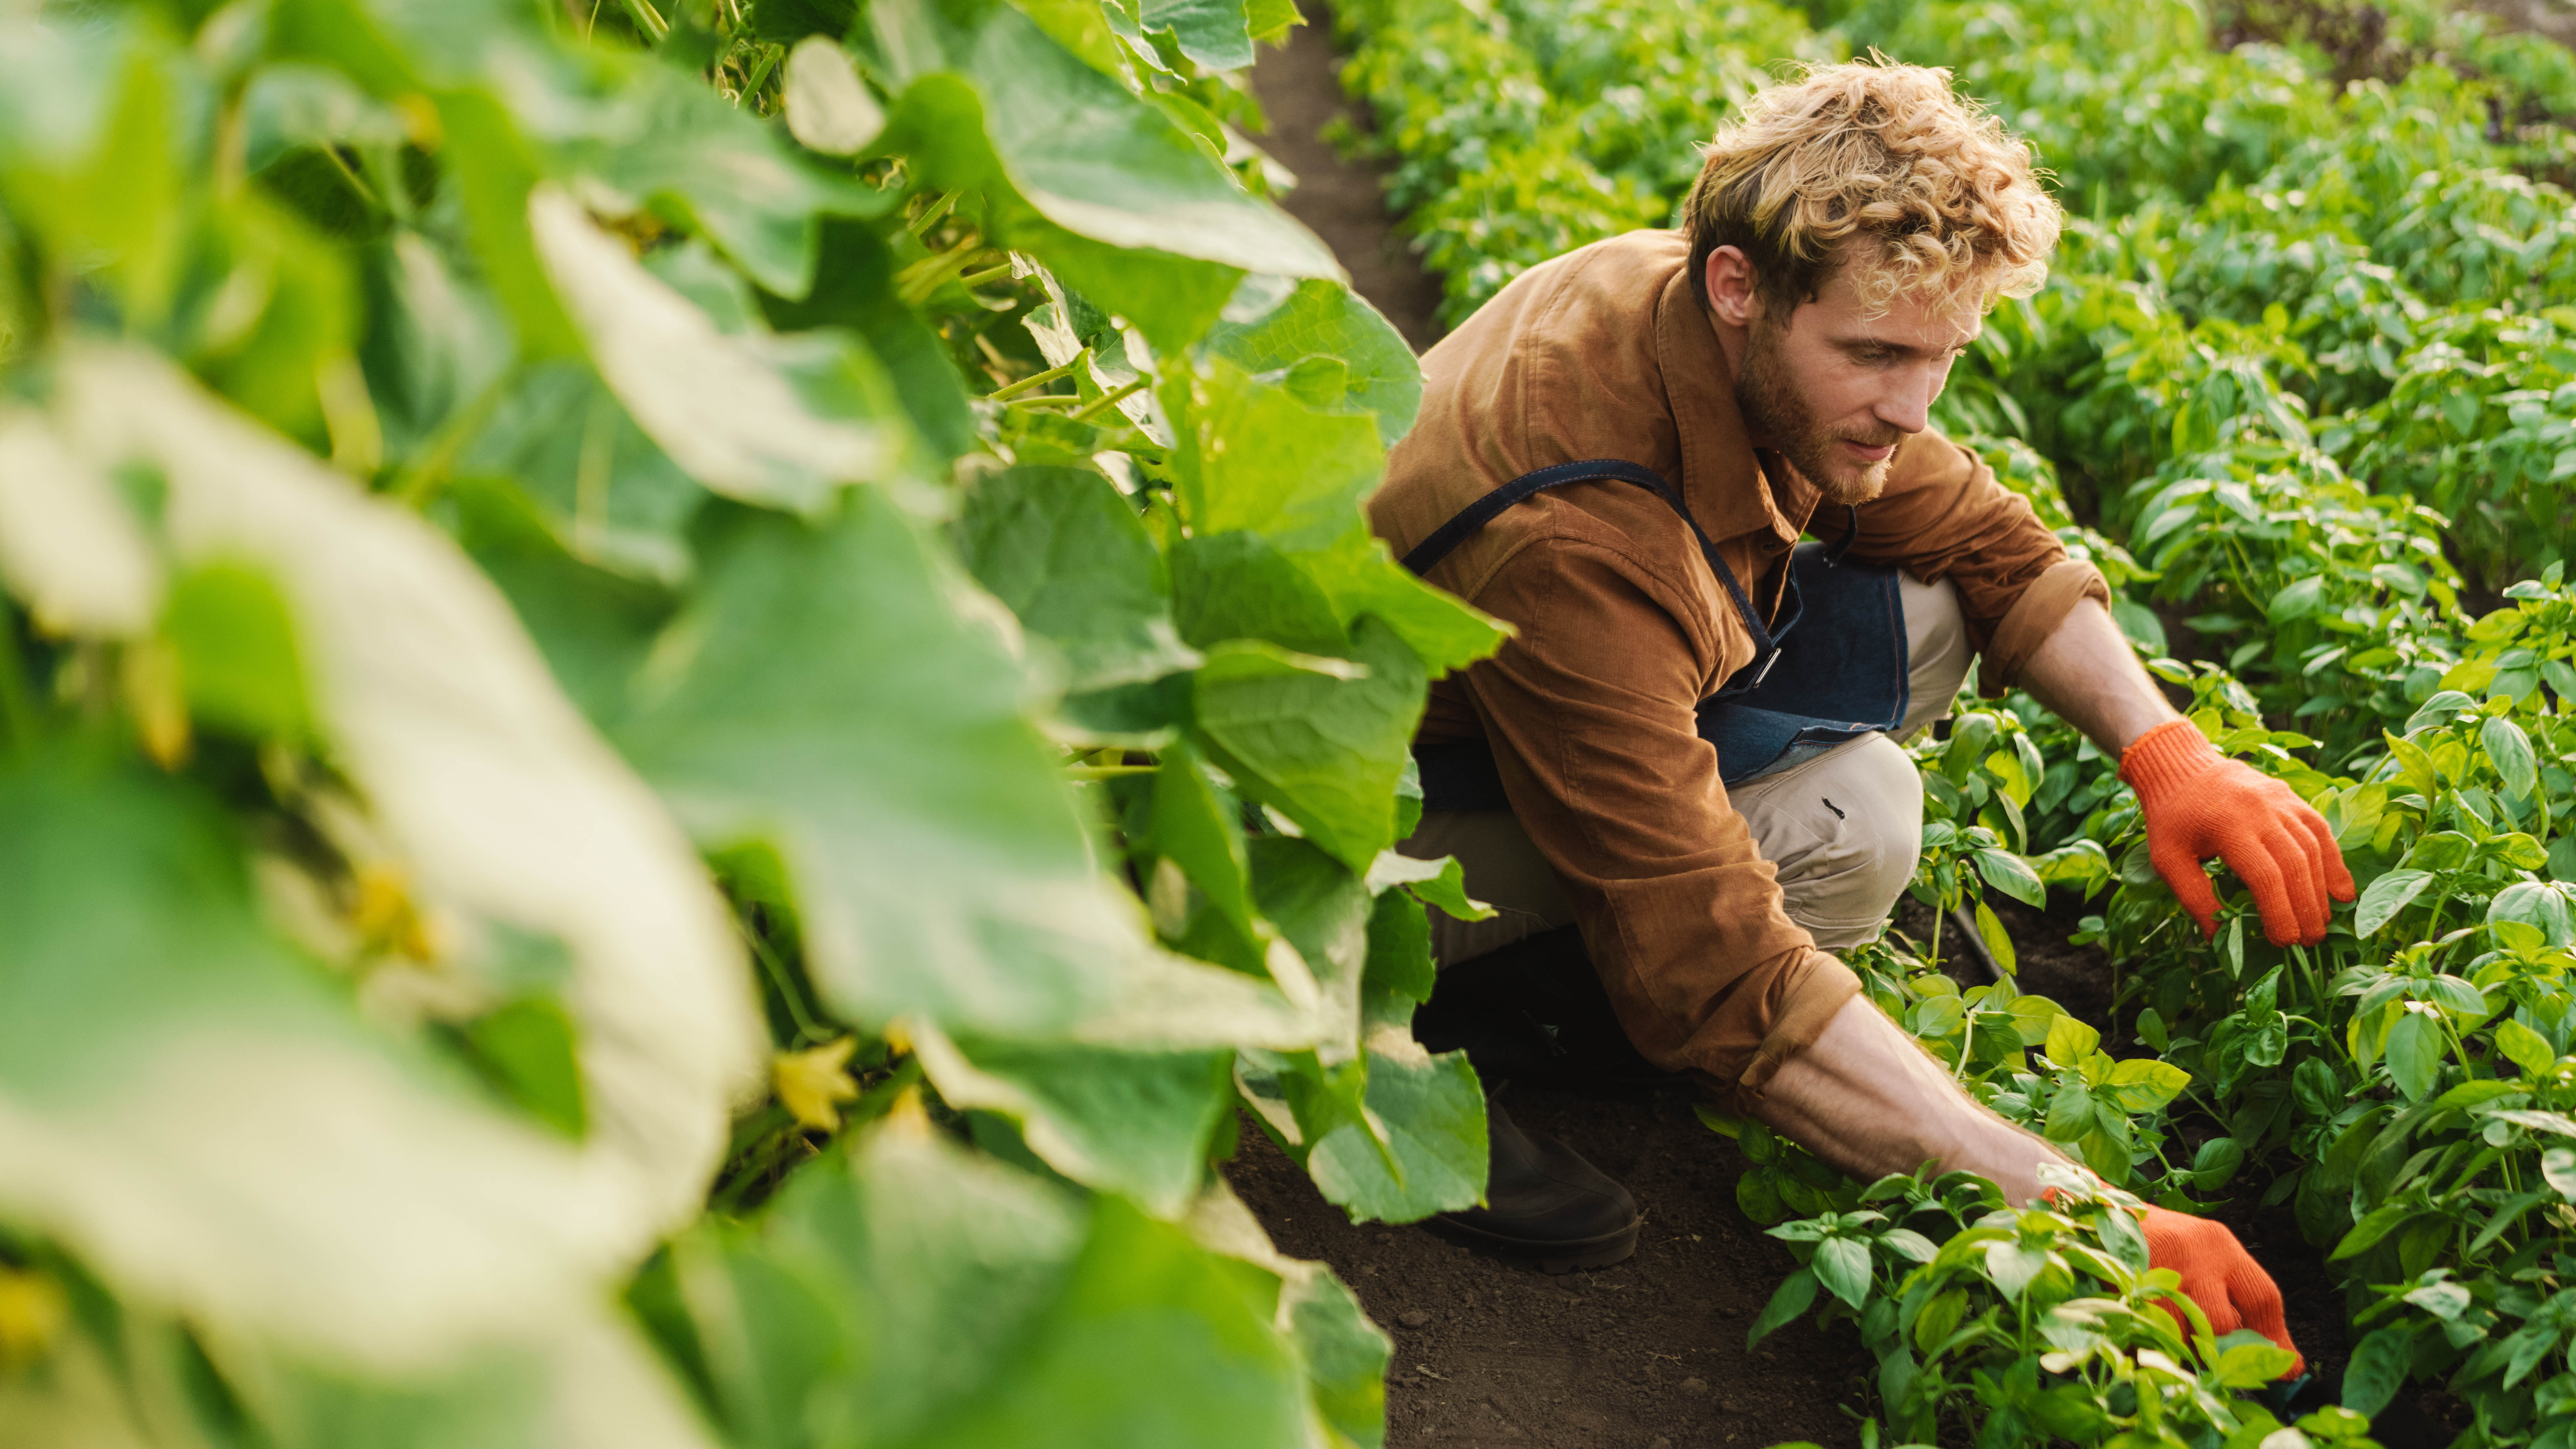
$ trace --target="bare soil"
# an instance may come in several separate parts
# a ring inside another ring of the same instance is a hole
[[[1790,1440],[1857,1445],[1856,1424],[1839,1409],[1875,1365],[1849,1328],[1828,1335],[1803,1322],[1746,1351],[1745,1332],[1794,1264],[1784,1245],[1765,1236],[1735,1208],[1733,1189],[1744,1163],[1732,1144],[1701,1126],[1681,1090],[1618,1099],[1514,1088],[1503,1101],[1524,1129],[1565,1139],[1636,1194],[1647,1222],[1637,1255],[1611,1268],[1556,1276],[1471,1252],[1414,1227],[1352,1226],[1258,1130],[1246,1124],[1243,1151],[1227,1175],[1285,1252],[1330,1263],[1397,1343],[1388,1386],[1388,1449],[1540,1444],[1555,1449],[1753,1449]]]

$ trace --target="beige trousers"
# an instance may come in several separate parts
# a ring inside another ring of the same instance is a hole
[[[1922,785],[1913,763],[1900,744],[1946,713],[1966,674],[1971,656],[1955,592],[1947,582],[1927,586],[1899,573],[1900,594],[1909,646],[1909,706],[1897,740],[1876,732],[1728,789],[1730,803],[1744,816],[1764,858],[1776,867],[1787,914],[1829,951],[1875,940],[1913,873],[1920,853]],[[1459,857],[1468,894],[1499,913],[1487,922],[1465,922],[1431,911],[1434,955],[1443,968],[1573,921],[1573,912],[1558,879],[1510,811],[1426,811],[1416,832],[1398,848],[1420,858]]]

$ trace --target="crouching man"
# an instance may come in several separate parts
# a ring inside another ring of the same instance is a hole
[[[1500,908],[1491,922],[1434,921],[1445,986],[1489,955],[1552,931],[1580,942],[1628,1040],[1655,1067],[1692,1073],[1755,1118],[1859,1179],[1930,1162],[1991,1177],[2016,1204],[2033,1199],[2053,1148],[1980,1107],[1869,1001],[1833,951],[1874,939],[1917,864],[1922,785],[1900,742],[1944,712],[1975,657],[1987,688],[2022,687],[2109,752],[2139,795],[2156,864],[2205,926],[2217,906],[2200,862],[2218,856],[2250,886],[2271,940],[2316,942],[2353,886],[2329,830],[2288,788],[2218,754],[2152,685],[2107,611],[2108,591],[1974,455],[1928,428],[1927,413],[1994,300],[2039,287],[2062,219],[2021,144],[1950,91],[1946,71],[1854,62],[1768,89],[1709,148],[1681,230],[1637,232],[1576,250],[1520,276],[1424,358],[1425,401],[1372,506],[1373,526],[1411,569],[1517,627],[1499,655],[1435,686],[1417,744],[1428,806],[1408,851],[1461,858],[1470,893]],[[1635,1201],[1565,1144],[1523,1133],[1496,1107],[1489,1207],[1450,1216],[1449,1227],[1557,1268],[1617,1262],[1637,1240]],[[2223,1333],[2242,1324],[2288,1344],[2277,1288],[2223,1227],[2150,1209],[2148,1244]]]

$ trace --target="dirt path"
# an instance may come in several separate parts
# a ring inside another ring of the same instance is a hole
[[[1333,48],[1330,14],[1318,0],[1301,0],[1307,24],[1294,30],[1284,49],[1261,49],[1251,79],[1271,127],[1258,143],[1298,177],[1299,184],[1282,205],[1323,238],[1350,273],[1353,287],[1380,310],[1418,353],[1429,348],[1443,333],[1434,316],[1441,297],[1440,284],[1422,270],[1387,213],[1377,169],[1344,161],[1321,136],[1330,121],[1347,113],[1363,129],[1370,123],[1364,109],[1346,99],[1337,80],[1342,58]]]
[[[1694,1118],[1686,1095],[1605,1100],[1512,1088],[1504,1099],[1522,1126],[1568,1140],[1635,1192],[1648,1221],[1637,1256],[1608,1270],[1555,1276],[1474,1254],[1413,1227],[1353,1226],[1251,1125],[1228,1177],[1286,1253],[1330,1262],[1397,1342],[1388,1389],[1389,1449],[1463,1449],[1523,1444],[1562,1449],[1752,1449],[1791,1440],[1855,1445],[1854,1424],[1836,1408],[1874,1365],[1851,1330],[1825,1334],[1801,1323],[1747,1353],[1744,1334],[1793,1263],[1784,1245],[1761,1235],[1733,1205],[1741,1157]]]

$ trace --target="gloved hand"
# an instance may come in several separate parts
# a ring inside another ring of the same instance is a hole
[[[2222,1224],[2152,1206],[2143,1208],[2142,1223],[2152,1267],[2174,1269],[2181,1277],[2181,1291],[2202,1309],[2215,1336],[2221,1337],[2240,1328],[2252,1328],[2295,1356],[2299,1353],[2286,1331],[2282,1297],[2272,1279]],[[2187,1335],[2189,1331],[2185,1315],[2165,1304],[2158,1304]],[[2303,1356],[2284,1379],[2305,1372]]]
[[[2274,946],[2322,941],[2329,919],[2328,899],[2354,901],[2355,885],[2326,822],[2285,784],[2224,755],[2188,720],[2173,720],[2147,731],[2123,751],[2120,775],[2138,794],[2154,865],[2207,936],[2215,935],[2218,901],[2200,862],[2215,856],[2236,872],[2253,893],[2268,938]]]

